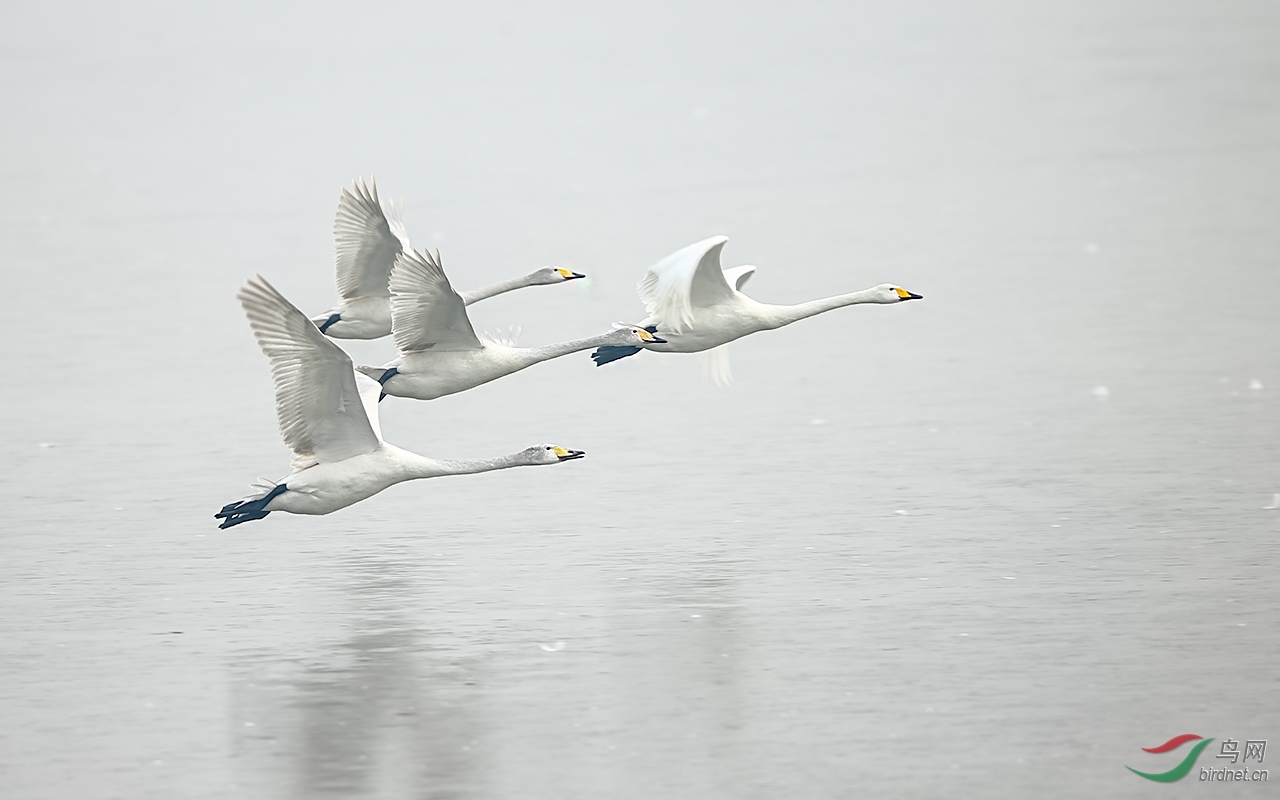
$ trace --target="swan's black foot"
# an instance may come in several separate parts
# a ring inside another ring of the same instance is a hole
[[[608,363],[628,357],[640,352],[643,348],[634,346],[602,346],[592,353],[591,356],[597,367]]]
[[[215,519],[221,519],[225,520],[218,526],[221,530],[246,522],[265,518],[270,512],[264,508],[273,499],[287,490],[287,486],[283,484],[278,484],[266,495],[260,499],[238,501],[225,506],[215,515]]]
[[[639,352],[644,348],[636,346],[601,346],[590,355],[597,366],[601,366],[605,364],[631,356]],[[643,329],[655,335],[658,329],[656,325],[651,325]]]

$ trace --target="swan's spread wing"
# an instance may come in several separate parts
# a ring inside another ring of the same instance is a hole
[[[358,389],[351,359],[338,345],[322,334],[314,324],[260,275],[245,284],[237,294],[259,345],[270,361],[274,380],[278,420],[283,439],[293,452],[295,469],[321,462],[338,461],[378,449],[379,439]]]
[[[752,265],[744,265],[731,268],[727,268],[723,270],[724,276],[727,283],[736,290],[740,292],[756,271],[756,267]]]
[[[401,353],[413,353],[429,349],[444,350],[480,349],[482,346],[469,321],[462,298],[454,291],[444,273],[439,257],[428,252],[418,253],[410,250],[402,252],[396,259],[390,281],[393,337]]]
[[[379,440],[383,441],[378,410],[382,392],[382,385],[376,380],[354,369],[357,389],[368,420],[375,435]]]
[[[389,296],[388,280],[396,255],[402,250],[410,247],[406,231],[394,205],[384,208],[379,200],[375,182],[367,186],[361,180],[353,183],[351,190],[344,188],[334,223],[336,278],[339,294],[345,299],[366,296]]]
[[[659,320],[663,329],[679,332],[686,326],[693,324],[693,308],[712,306],[733,299],[734,293],[720,266],[720,252],[727,240],[725,236],[717,236],[692,244],[667,256],[652,266],[639,285],[639,292],[648,312]]]

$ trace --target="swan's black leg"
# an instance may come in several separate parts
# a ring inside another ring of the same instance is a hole
[[[287,490],[287,485],[278,483],[266,496],[255,500],[239,501],[226,505],[215,515],[215,519],[225,519],[219,528],[224,529],[246,522],[264,518],[271,512],[264,508],[273,499]]]
[[[636,354],[645,348],[635,346],[601,346],[590,355],[597,367]],[[651,325],[643,328],[650,333],[655,335],[659,328],[655,325]]]

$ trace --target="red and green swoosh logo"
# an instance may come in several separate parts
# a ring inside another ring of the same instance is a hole
[[[1162,773],[1147,773],[1125,766],[1133,773],[1151,781],[1167,783],[1177,781],[1185,777],[1192,768],[1201,752],[1214,739],[1204,738],[1195,734],[1184,734],[1173,737],[1163,744],[1150,748],[1142,748],[1145,752],[1158,754],[1175,750],[1187,742],[1199,740],[1182,761],[1172,769]]]

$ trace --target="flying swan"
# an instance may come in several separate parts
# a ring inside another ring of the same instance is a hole
[[[336,338],[355,339],[377,339],[392,332],[388,284],[388,278],[397,254],[411,249],[407,233],[397,209],[390,203],[384,207],[379,200],[375,181],[366,186],[362,179],[354,182],[350,190],[344,188],[334,222],[336,282],[342,301],[339,305],[312,319],[321,332]],[[468,305],[518,288],[562,283],[587,276],[562,268],[547,266],[523,276],[462,293],[463,302]]]
[[[246,283],[237,294],[259,344],[272,365],[279,425],[283,439],[293,452],[290,474],[276,483],[260,482],[254,495],[224,506],[214,517],[223,520],[220,529],[263,518],[274,511],[313,515],[327,514],[373,496],[392,485],[414,479],[477,473],[520,466],[550,464],[582,458],[585,453],[552,445],[538,445],[504,457],[468,460],[436,460],[409,452],[383,441],[378,421],[377,404],[380,388],[377,383],[354,371],[350,357],[260,275]]]
[[[663,339],[638,326],[622,325],[603,335],[537,347],[515,347],[478,338],[468,320],[464,299],[451,288],[438,253],[405,251],[398,255],[390,279],[392,326],[399,357],[382,367],[358,366],[356,370],[380,382],[384,394],[426,400],[464,391],[553,358],[596,347],[637,347],[664,343]]]
[[[717,236],[686,246],[652,265],[638,286],[640,297],[649,315],[639,326],[661,336],[659,341],[627,346],[604,346],[593,352],[592,357],[597,367],[637,353],[642,349],[660,352],[688,353],[712,350],[749,334],[778,328],[821,313],[845,306],[866,303],[891,304],[923,297],[892,284],[883,284],[864,290],[793,305],[776,305],[759,303],[742,293],[741,289],[755,272],[754,265],[722,269],[720,261],[721,250],[728,240],[726,236]],[[712,365],[718,377],[727,374],[726,349],[717,352],[720,362]]]

